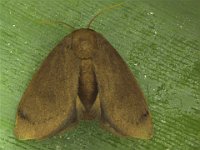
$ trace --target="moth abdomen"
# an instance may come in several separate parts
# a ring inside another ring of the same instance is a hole
[[[96,99],[98,92],[97,86],[96,77],[94,70],[93,63],[91,59],[83,59],[82,61],[81,59],[80,70],[79,83],[78,94],[80,99],[86,110],[87,111],[89,111],[94,103]]]

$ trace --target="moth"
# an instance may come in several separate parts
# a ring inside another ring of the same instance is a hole
[[[50,53],[44,61],[39,69],[33,77],[22,97],[18,107],[14,132],[18,139],[41,139],[49,137],[74,127],[81,119],[98,119],[104,128],[118,135],[126,136],[144,139],[150,139],[153,133],[152,120],[145,98],[133,74],[124,61],[112,45],[99,33],[89,28],[77,29],[65,37]]]

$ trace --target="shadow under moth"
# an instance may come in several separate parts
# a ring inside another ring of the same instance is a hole
[[[153,130],[151,116],[147,106],[146,101],[142,92],[138,85],[136,80],[131,71],[112,45],[99,33],[89,28],[89,24],[87,28],[78,29],[66,36],[52,51],[43,62],[40,68],[33,77],[22,97],[17,112],[16,117],[15,134],[18,139],[43,139],[61,132],[75,126],[81,119],[91,119],[98,118],[102,126],[113,133],[120,135],[145,139],[152,138]]]

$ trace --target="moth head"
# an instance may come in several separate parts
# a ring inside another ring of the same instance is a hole
[[[74,31],[72,34],[72,49],[73,49],[75,53],[78,57],[83,59],[92,58],[93,54],[94,54],[96,49],[97,49],[96,39],[96,35],[94,31],[90,29],[81,29]]]

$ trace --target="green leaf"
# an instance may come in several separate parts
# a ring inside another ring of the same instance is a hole
[[[20,141],[16,139],[13,134],[13,130],[15,122],[15,115],[18,103],[33,74],[47,55],[62,38],[71,32],[71,29],[55,23],[45,24],[45,21],[62,21],[78,29],[86,27],[90,20],[97,12],[106,7],[112,5],[122,2],[118,0],[97,1],[89,0],[33,0],[29,1],[25,0],[0,0],[0,7],[0,100],[0,149],[11,150],[21,150],[25,149],[34,150],[64,150],[68,149],[111,150],[156,149],[181,149],[198,149],[200,146],[200,35],[200,8],[198,0],[156,0],[152,1],[144,0],[140,1],[136,0],[124,1],[123,7],[106,12],[98,17],[92,24],[91,28],[103,34],[118,51],[125,60],[136,76],[147,98],[150,109],[152,113],[154,128],[154,136],[152,140],[141,140],[121,137],[117,137],[100,128],[98,122],[94,121],[82,121],[76,129],[48,139],[40,141]]]

